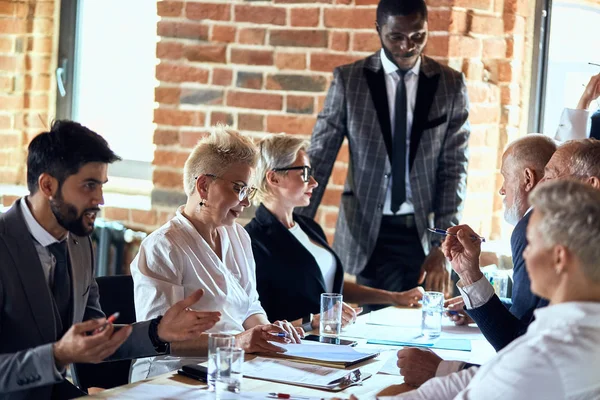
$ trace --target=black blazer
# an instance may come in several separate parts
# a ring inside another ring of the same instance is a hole
[[[496,294],[483,306],[466,311],[477,324],[488,341],[499,351],[515,339],[525,333],[529,325],[534,320],[533,311],[538,308],[548,306],[548,301],[535,295],[531,291],[531,285],[523,256],[523,251],[527,247],[526,230],[532,212],[528,212],[516,225],[511,237],[511,247],[514,266],[513,271],[513,280],[512,305],[509,311],[500,301]]]
[[[320,294],[326,292],[324,279],[320,269],[314,257],[262,203],[258,208],[254,218],[245,227],[251,238],[252,246],[256,267],[257,290],[263,307],[271,321],[286,319],[290,321],[304,317],[311,313],[316,314],[320,313]],[[320,226],[312,219],[294,214],[293,219],[312,240],[330,251],[336,260],[336,270],[333,291],[337,293],[342,293],[344,272],[339,258],[327,243],[325,234]]]

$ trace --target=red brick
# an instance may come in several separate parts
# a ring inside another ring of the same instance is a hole
[[[429,56],[436,57],[447,57],[449,49],[449,35],[443,35],[439,36],[429,36],[427,44],[425,48],[424,53]]]
[[[183,2],[179,1],[159,1],[157,4],[157,11],[159,16],[164,17],[176,17],[181,16],[183,7]]]
[[[236,84],[237,87],[245,88],[250,89],[261,89],[263,84],[263,76],[261,72],[252,72],[238,71],[237,75]]]
[[[34,73],[49,73],[51,68],[51,57],[48,55],[38,55],[26,54],[25,61],[26,69]]]
[[[0,37],[0,52],[9,53],[13,51],[14,47],[14,39],[11,37]]]
[[[504,8],[504,13],[509,14],[515,14],[526,17],[529,15],[529,9],[527,0],[503,0]]]
[[[267,83],[266,88],[270,90],[300,91],[321,92],[326,90],[327,80],[324,76],[288,74],[270,74],[267,78]]]
[[[169,130],[157,129],[154,133],[153,140],[153,144],[160,145],[172,145],[177,144],[179,139],[179,135],[178,131],[174,130]]]
[[[249,22],[259,24],[284,25],[286,24],[286,9],[282,7],[247,5],[236,5],[234,10],[235,16],[235,21],[240,22]]]
[[[340,7],[336,8],[328,8],[324,10],[324,23],[326,27],[335,28],[368,29],[374,29],[376,17],[375,14],[375,8],[343,8]]]
[[[498,61],[498,74],[497,78],[498,82],[508,82],[517,81],[521,78],[522,70],[522,66],[520,62],[502,61]]]
[[[481,57],[482,51],[482,43],[480,39],[471,37],[463,36],[450,36],[448,43],[448,56],[451,57],[477,58]]]
[[[49,125],[47,113],[43,110],[40,109],[39,111],[33,111],[21,114],[15,114],[15,124],[14,128],[20,130],[29,130],[34,129],[38,133],[42,130],[46,130]]]
[[[247,44],[262,45],[265,43],[266,33],[266,29],[258,28],[240,28],[238,42],[242,44]]]
[[[476,34],[481,34],[493,36],[501,36],[504,32],[504,23],[502,18],[497,16],[489,15],[471,14],[470,19],[470,32]]]
[[[324,193],[323,198],[321,202],[321,205],[326,206],[339,206],[341,199],[342,189],[328,187]]]
[[[156,67],[156,77],[159,81],[172,82],[187,82],[208,83],[208,70],[200,68],[184,65],[169,64],[162,62]]]
[[[242,130],[253,131],[257,131],[261,132],[264,131],[264,116],[256,114],[238,114],[238,129]]]
[[[154,110],[154,122],[160,125],[183,126],[203,126],[205,122],[205,115],[201,112],[159,108]]]
[[[10,115],[0,115],[0,130],[8,130],[12,128],[12,120]]]
[[[169,170],[159,169],[155,169],[153,172],[152,182],[155,187],[170,189],[182,189],[183,175],[181,172],[177,172]]]
[[[205,131],[184,131],[180,133],[180,145],[186,148],[192,148],[196,146],[199,140],[207,136],[209,133]]]
[[[219,68],[215,68],[213,71],[212,84],[215,85],[223,86],[227,86],[231,85],[232,81],[233,74],[231,70]]]
[[[177,42],[169,42],[161,41],[157,43],[156,57],[160,59],[179,59],[183,57],[184,51],[184,44]]]
[[[50,17],[50,18],[54,17],[54,2],[36,2],[35,6],[34,15],[37,17]]]
[[[339,55],[323,53],[311,53],[310,68],[311,70],[315,71],[332,72],[335,67],[342,65],[348,64],[356,61],[362,58],[361,56]]]
[[[486,105],[474,103],[475,104],[471,104],[469,116],[469,122],[472,124],[496,124],[500,122],[500,111],[498,105]]]
[[[311,135],[317,117],[309,116],[274,115],[267,115],[267,132],[278,133],[283,132],[292,134]]]
[[[273,46],[298,47],[327,47],[328,39],[328,33],[324,30],[304,30],[292,29],[288,30],[282,29],[274,29],[270,31],[269,44]]]
[[[317,96],[316,100],[317,104],[316,112],[319,113],[323,110],[324,103],[325,101],[326,95],[319,95],[321,96]]]
[[[469,99],[472,103],[498,103],[500,99],[500,92],[497,86],[482,82],[474,82],[470,81],[472,82],[467,82],[467,87]]]
[[[53,20],[37,18],[33,20],[33,33],[37,35],[52,35],[54,31],[54,24]]]
[[[347,175],[348,168],[347,164],[344,164],[336,163],[332,172],[331,177],[331,182],[335,185],[342,185],[345,183]]]
[[[34,74],[36,75],[25,75],[25,90],[42,91],[46,91],[50,90],[50,75]]]
[[[16,11],[16,5],[15,3],[11,1],[6,0],[1,2],[0,3],[0,16],[6,16],[13,17]]]
[[[336,161],[347,163],[349,163],[350,156],[349,155],[349,147],[347,141],[344,141],[337,156]]]
[[[315,3],[332,4],[334,0],[274,0],[274,3],[289,4],[294,4],[311,3],[311,4]]]
[[[283,106],[283,99],[282,95],[251,92],[229,91],[227,95],[227,100],[226,104],[229,106],[234,107],[270,110],[281,110]]]
[[[130,210],[129,209],[113,207],[102,207],[102,217],[109,220],[124,221],[129,221],[129,214]]]
[[[6,95],[0,94],[0,109],[5,110],[20,110],[23,108],[24,100],[23,96],[19,95]]]
[[[507,58],[507,44],[505,38],[489,38],[483,40],[482,59]]]
[[[429,32],[460,33],[466,34],[468,26],[468,16],[466,12],[460,10],[444,9],[433,9],[428,11],[428,26]]]
[[[27,108],[35,110],[47,110],[49,105],[49,100],[47,94],[26,94],[24,97],[24,108]]]
[[[186,46],[184,52],[185,56],[189,61],[198,62],[203,62],[226,63],[226,46],[218,44],[199,44],[197,45],[190,45]]]
[[[180,22],[168,21],[159,21],[157,27],[157,32],[159,36],[181,38],[185,38],[201,40],[208,40],[208,35],[209,27],[201,23]]]
[[[22,140],[21,134],[19,133],[2,133],[4,134],[0,134],[0,143],[2,143],[2,148],[4,149],[11,148],[15,148],[19,147],[23,145]]]
[[[311,27],[318,26],[320,18],[320,8],[291,8],[291,18],[290,22],[291,26],[306,27]]]
[[[356,6],[369,5],[377,5],[379,2],[379,0],[355,0],[355,4]]]
[[[512,37],[506,39],[506,57],[511,58],[522,59],[524,56],[525,41],[524,37]]]
[[[243,49],[235,48],[231,50],[231,63],[237,64],[258,65],[273,65],[273,51],[269,50],[263,50]]]
[[[181,93],[180,100],[180,104],[201,105],[199,104],[208,105],[222,105],[223,101],[224,91],[216,89],[203,87],[204,88],[184,88]]]
[[[524,17],[518,15],[510,14],[503,14],[504,25],[504,29],[505,33],[511,33],[519,35],[525,35],[525,21]]]
[[[500,88],[500,92],[501,104],[506,105],[512,105],[519,104],[521,99],[520,84],[510,84],[505,86],[504,85]]]
[[[20,197],[19,196],[7,195],[2,195],[2,202],[5,207],[8,207],[15,203]],[[0,176],[0,180],[3,182],[10,182],[9,180],[1,179],[4,178]]]
[[[226,43],[235,42],[236,30],[236,26],[213,25],[212,30],[211,40],[217,42],[224,42]]]
[[[171,167],[178,168],[183,168],[184,165],[189,155],[189,152],[182,152],[163,150],[157,149],[154,153],[154,158],[152,164],[155,165]]]
[[[367,52],[374,52],[381,48],[381,44],[379,36],[376,32],[355,32],[353,35],[352,50],[356,51]]]
[[[212,111],[210,117],[210,125],[213,126],[219,123],[231,126],[233,126],[233,115],[230,113],[223,112],[219,111]]]
[[[333,50],[340,51],[347,51],[349,48],[349,33],[341,31],[331,31],[331,38],[329,48]]]
[[[52,38],[48,37],[35,37],[30,39],[29,43],[30,51],[37,53],[43,53],[48,54],[52,53],[53,47],[53,42]]]
[[[492,9],[493,0],[454,0],[452,4],[456,7],[460,7],[470,9],[477,9],[484,10],[488,11]],[[443,3],[448,3],[449,0],[444,0]],[[427,4],[431,7],[435,5],[432,4]],[[448,5],[450,4],[443,4]]]
[[[314,97],[310,96],[300,96],[288,95],[286,102],[286,110],[288,113],[305,114],[314,114],[314,105],[315,101]]]
[[[335,4],[338,5],[350,5],[352,2],[352,0],[335,0]]]
[[[7,71],[12,72],[16,72],[23,68],[23,61],[24,61],[23,57],[15,55],[0,55],[0,70],[4,72]]]
[[[157,216],[156,211],[152,210],[139,210],[131,209],[131,219],[133,223],[137,223],[147,225],[155,225],[157,221]]]
[[[179,100],[181,92],[181,88],[167,87],[155,87],[155,101],[159,103],[168,104],[179,104]]]
[[[462,66],[462,71],[465,75],[467,80],[474,80],[478,81],[482,79],[484,68],[483,63],[479,60],[465,59]]]
[[[201,3],[191,2],[186,4],[185,14],[188,19],[195,20],[202,20],[206,19],[211,20],[230,21],[231,17],[231,8],[229,4],[215,3]]]
[[[171,220],[175,215],[176,214],[172,211],[167,212],[163,211],[159,211],[158,214],[157,220],[159,225],[162,225]]]
[[[303,53],[285,53],[277,52],[275,55],[275,64],[278,69],[285,69],[302,70],[306,69],[306,55]]]
[[[8,19],[3,19],[0,25],[0,34],[22,34],[26,32],[26,20]]]

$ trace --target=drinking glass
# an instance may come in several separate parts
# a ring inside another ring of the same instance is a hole
[[[243,349],[231,347],[221,347],[217,349],[216,365],[217,369],[216,386],[216,396],[217,400],[236,398],[236,395],[240,393],[241,389],[243,373],[244,351]]]
[[[422,335],[429,339],[437,339],[441,334],[441,325],[443,309],[444,297],[443,293],[439,292],[426,292],[423,294],[422,305]]]
[[[342,313],[343,295],[335,293],[322,293],[320,300],[320,334],[321,336],[338,338],[340,334],[342,325]]]
[[[233,347],[234,343],[234,338],[231,334],[215,333],[209,333],[208,342],[208,369],[207,376],[208,390],[213,391],[215,390],[215,386],[217,366],[216,365],[217,349],[220,348]]]

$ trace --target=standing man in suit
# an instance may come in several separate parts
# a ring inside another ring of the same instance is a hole
[[[562,113],[560,122],[554,138],[560,141],[575,140],[588,138],[600,139],[600,109],[590,115],[589,109],[592,102],[600,98],[600,73],[591,78],[584,90],[575,109],[565,108]]]
[[[298,212],[314,218],[343,139],[348,139],[350,155],[349,167],[336,228],[334,247],[347,271],[357,276],[357,282],[367,286],[393,291],[405,291],[426,279],[426,290],[446,291],[449,287],[449,275],[444,257],[440,249],[441,239],[428,234],[427,227],[445,228],[457,224],[466,192],[467,150],[469,133],[467,93],[463,75],[421,54],[427,42],[427,8],[424,0],[381,0],[377,9],[376,28],[382,43],[382,49],[369,57],[337,68],[322,111],[314,128],[309,154],[319,186],[314,190],[311,205]]]
[[[176,304],[161,317],[116,329],[106,318],[100,307],[98,289],[95,279],[92,244],[90,239],[99,205],[103,204],[102,186],[107,180],[107,165],[119,159],[110,149],[102,137],[77,123],[68,121],[56,121],[50,130],[35,137],[29,145],[27,163],[27,182],[30,195],[19,199],[0,220],[0,399],[65,399],[85,395],[64,379],[67,366],[72,363],[98,363],[107,358],[120,359],[151,356],[169,353],[169,343],[197,337],[216,323],[220,314],[215,312],[200,313],[188,309],[202,297],[202,290]]]

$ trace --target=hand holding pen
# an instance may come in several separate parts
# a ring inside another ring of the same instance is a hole
[[[456,234],[449,231],[437,228],[427,228],[427,230],[435,234],[437,234],[443,236],[456,236]],[[484,237],[474,234],[472,234],[471,237],[473,240],[478,241],[484,242],[486,241]]]
[[[454,270],[460,277],[464,284],[471,284],[483,276],[479,268],[479,258],[481,251],[481,236],[477,234],[467,225],[459,225],[448,228],[447,232],[448,234],[442,245],[442,250],[444,254],[450,262]]]

